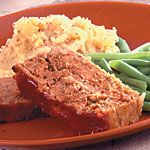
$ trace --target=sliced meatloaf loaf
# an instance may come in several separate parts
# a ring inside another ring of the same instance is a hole
[[[33,104],[31,100],[27,99],[24,98],[20,96],[20,92],[17,86],[16,82],[13,78],[7,77],[9,78],[0,78],[0,122],[13,122],[21,120],[28,119],[34,116],[36,112],[36,108]]]
[[[43,111],[52,116],[60,119],[65,121],[70,127],[78,131],[82,134],[88,133],[92,133],[105,130],[123,126],[133,123],[138,120],[141,115],[142,106],[143,102],[143,97],[141,96],[135,91],[126,86],[118,79],[112,75],[108,74],[103,70],[89,61],[83,56],[72,51],[64,49],[54,49],[47,53],[41,54],[37,56],[32,59],[28,60],[23,64],[18,64],[13,68],[16,73],[15,78],[20,89],[23,95],[35,101],[41,107]]]

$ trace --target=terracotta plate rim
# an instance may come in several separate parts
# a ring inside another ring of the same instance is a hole
[[[76,136],[61,138],[51,139],[33,140],[0,140],[0,145],[15,146],[44,146],[46,145],[60,147],[56,144],[67,145],[75,144],[79,142],[80,142],[80,145],[84,145],[85,141],[87,143],[88,140],[89,144],[103,141],[110,139],[113,139],[119,137],[135,133],[150,128],[150,118],[148,118],[148,119],[140,121],[131,125],[106,131],[93,134],[84,135],[80,136]],[[93,3],[91,4],[102,3],[107,3],[118,4],[122,5],[123,4],[133,5],[133,4],[137,6],[150,6],[148,3],[142,3],[119,1],[87,1],[85,2],[72,2],[53,4],[43,5],[35,7],[33,7],[25,9],[15,12],[0,16],[0,18],[13,15],[18,13],[22,13],[26,11],[35,10],[39,8],[45,8],[53,5],[54,7],[57,6],[75,5],[82,4],[88,4]],[[113,134],[113,138],[112,137]]]
[[[86,4],[91,4],[89,3],[93,4],[96,3],[94,4],[99,3],[105,3],[106,5],[106,3],[110,4],[108,3],[117,4],[122,4],[120,5],[126,4],[133,5],[146,6],[150,6],[150,3],[139,2],[135,2],[129,1],[131,2],[127,1],[116,1],[118,0],[111,1],[107,0],[109,1],[99,1],[93,0],[95,1],[90,1],[74,2],[68,2],[56,3],[52,4],[54,3],[48,4],[43,4],[39,6],[35,6],[28,8],[23,9],[15,12],[11,12],[3,15],[4,14],[0,15],[0,18],[6,17],[7,16],[14,15],[18,13],[23,13],[25,11],[30,11],[32,9],[33,11],[33,9],[35,10],[39,8],[45,8],[51,6],[55,6],[53,7],[57,6],[70,5]]]
[[[111,138],[112,139],[123,136],[132,134],[143,130],[150,129],[150,118],[147,119],[142,121],[140,121],[138,122],[127,126],[114,129],[113,129],[106,131],[93,134],[82,135],[69,137],[61,138],[51,139],[33,140],[0,140],[0,145],[4,145],[24,146],[34,146],[51,145],[62,144],[66,145],[67,143],[69,144],[79,142],[84,142],[82,143],[92,140],[96,140],[100,142],[107,140],[105,139],[110,139],[113,134],[113,138]],[[94,143],[93,141],[92,143]]]

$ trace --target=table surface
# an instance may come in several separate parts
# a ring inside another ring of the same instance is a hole
[[[106,150],[150,150],[150,130],[146,130],[146,131],[141,132],[128,136],[114,140],[108,141],[102,143],[98,143],[93,145],[79,147],[68,149],[67,150]],[[60,3],[65,2],[76,1],[74,0],[35,0],[0,0],[0,15],[8,14],[9,13],[23,9],[37,6],[50,3]],[[149,3],[150,5],[150,0],[121,0],[124,1],[129,1],[141,3]],[[111,0],[114,1],[122,1],[120,0]],[[83,0],[79,0],[77,1],[81,1]],[[1,146],[0,149],[2,150]],[[108,0],[104,0],[106,1]]]

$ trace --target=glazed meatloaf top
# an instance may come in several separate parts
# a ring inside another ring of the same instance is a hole
[[[20,92],[17,86],[16,82],[13,78],[7,77],[9,78],[0,78],[0,121],[3,122],[12,122],[21,120],[25,119],[29,119],[33,114],[35,108],[31,101],[28,99],[26,99],[21,96],[20,97]]]
[[[16,65],[14,68],[15,72],[25,74],[32,79],[32,84],[33,82],[39,92],[44,93],[50,99],[56,100],[64,104],[69,107],[73,107],[77,114],[81,114],[92,113],[97,114],[97,116],[106,116],[109,122],[109,128],[117,127],[129,124],[138,120],[141,114],[141,110],[143,101],[143,97],[139,96],[139,94],[123,84],[122,82],[113,75],[108,74],[103,70],[89,61],[83,56],[72,51],[65,49],[52,49],[50,53],[41,54],[37,56],[32,59],[28,60],[22,65]]]

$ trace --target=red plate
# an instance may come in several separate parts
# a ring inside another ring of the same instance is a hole
[[[4,45],[7,39],[11,37],[12,33],[12,23],[19,19],[20,17],[25,16],[46,16],[50,14],[64,14],[70,17],[78,16],[87,17],[92,20],[93,23],[101,25],[104,25],[108,28],[116,27],[120,36],[127,40],[132,48],[133,48],[143,43],[150,41],[150,23],[149,19],[150,13],[150,5],[142,4],[119,2],[82,2],[78,3],[72,3],[52,5],[45,6],[24,10],[19,12],[4,16],[0,17],[0,34],[1,36],[0,41],[0,45]],[[75,133],[62,122],[52,118],[38,118],[33,120],[9,124],[0,124],[0,145],[11,147],[19,146],[23,147],[44,148],[60,148],[67,147],[78,146],[100,142],[106,140],[113,139],[119,137],[137,132],[145,129],[150,128],[150,114],[143,114],[139,122],[133,124],[128,126],[94,134],[90,134],[82,136],[76,136]]]

